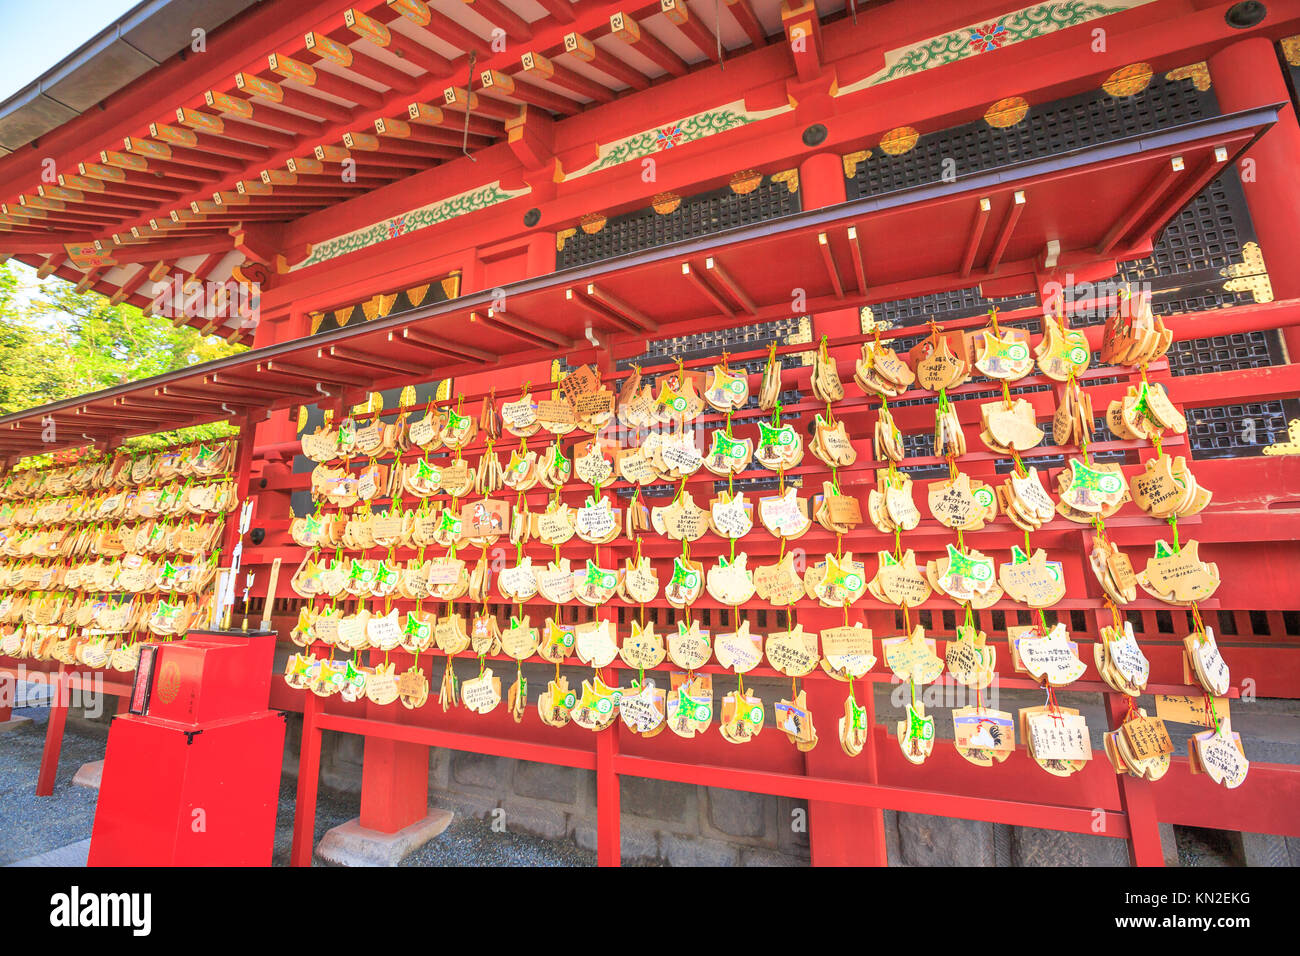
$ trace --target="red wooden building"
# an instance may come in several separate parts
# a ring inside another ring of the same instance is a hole
[[[1045,291],[1064,290],[1067,318],[1097,349],[1111,291],[1123,284],[1149,289],[1176,342],[1152,368],[1190,423],[1166,448],[1188,459],[1215,500],[1183,529],[1223,571],[1220,590],[1200,607],[1232,667],[1234,696],[1300,699],[1300,604],[1296,598],[1300,374],[1289,372],[1300,313],[1295,77],[1300,76],[1300,0],[1085,0],[944,2],[940,0],[667,0],[636,6],[598,0],[393,0],[358,4],[273,0],[214,15],[199,40],[182,13],[131,17],[0,109],[0,252],[51,274],[253,346],[236,357],[0,418],[0,457],[43,453],[42,421],[56,422],[62,448],[230,417],[248,436],[239,479],[258,504],[245,564],[299,563],[286,516],[306,511],[309,463],[297,455],[299,430],[381,394],[389,416],[404,385],[421,385],[420,399],[478,405],[547,390],[564,370],[590,363],[613,384],[635,363],[649,376],[676,366],[708,368],[724,350],[757,378],[771,347],[786,358],[787,415],[807,425],[818,410],[801,357],[824,338],[847,383],[870,321],[900,348],[921,340],[931,320],[950,330],[983,328],[995,304],[1003,323],[1040,334]],[[1067,780],[1045,774],[1021,751],[996,768],[974,768],[944,745],[921,767],[903,760],[890,726],[875,722],[865,752],[851,759],[830,741],[845,685],[810,674],[807,698],[828,739],[805,755],[772,732],[740,749],[711,734],[693,740],[543,727],[536,719],[325,700],[277,683],[272,705],[305,712],[294,862],[309,863],[321,730],[366,735],[361,825],[391,833],[425,816],[430,745],[595,770],[601,863],[618,862],[620,776],[672,780],[807,799],[813,863],[884,862],[883,809],[1094,834],[1100,808],[1136,863],[1160,863],[1159,822],[1300,837],[1291,808],[1300,792],[1296,766],[1258,762],[1235,792],[1190,775],[1183,755],[1160,783],[1115,775],[1101,756]],[[1085,646],[1111,618],[1088,564],[1089,527],[1054,519],[1033,540],[1063,564],[1069,591],[1054,613]],[[1148,692],[1189,694],[1181,649],[1192,616],[1142,594],[1124,609],[1153,666]],[[929,448],[934,395],[895,408],[914,478],[940,477],[948,468]],[[1130,506],[1106,524],[1112,540],[1142,556],[1169,529]],[[1139,378],[1135,369],[1094,364],[1083,382],[1099,412]],[[1153,448],[1110,434],[1102,420],[1090,446],[1098,459],[1138,470]],[[869,434],[878,401],[852,388],[837,412],[855,440]],[[1012,464],[973,441],[962,470],[993,482]],[[1008,597],[979,615],[992,640],[1029,616]],[[1047,422],[1064,387],[1038,375],[1018,387]],[[952,636],[955,604],[936,596],[917,609],[930,635]],[[975,381],[950,396],[963,425],[975,425],[989,383]],[[852,612],[882,637],[902,626],[895,609],[869,600]],[[971,537],[985,553],[1008,553],[1021,534],[998,521]],[[923,521],[906,545],[933,557],[953,538],[950,529]],[[870,441],[840,482],[864,496],[876,481]],[[1092,668],[1070,691],[1105,692],[1112,725],[1126,709]],[[1072,453],[1047,443],[1024,457],[1054,473]],[[894,547],[868,524],[850,537],[858,553]],[[235,299],[257,285],[242,315],[213,291],[230,280]],[[835,535],[815,529],[803,544],[812,555],[835,547]],[[1003,687],[1036,687],[1000,660]],[[840,612],[808,609],[804,624],[836,623]],[[720,624],[727,609],[705,599],[694,606]],[[275,608],[286,636],[300,601]],[[611,561],[631,554],[625,540],[597,550]],[[645,540],[646,554],[671,559],[668,542]],[[749,544],[753,556],[777,555],[776,539]],[[806,480],[820,484],[827,469],[805,461]]]

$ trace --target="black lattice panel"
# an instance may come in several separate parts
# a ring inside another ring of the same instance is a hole
[[[1280,340],[1275,331],[1251,331],[1174,343],[1168,354],[1171,372],[1175,376],[1263,367],[1282,363]]]
[[[1023,121],[1007,129],[995,129],[982,119],[939,133],[923,135],[912,150],[895,158],[878,150],[858,167],[848,183],[849,198],[872,196],[940,181],[947,161],[958,179],[986,170],[1186,123],[1217,114],[1218,110],[1212,91],[1199,92],[1189,80],[1167,80],[1158,73],[1145,92],[1117,99],[1099,89],[1054,102],[1030,107]]]
[[[1300,66],[1291,64],[1280,44],[1274,44],[1282,67],[1282,71],[1288,85],[1293,107],[1300,109],[1300,98],[1297,93],[1300,89]]]
[[[1135,282],[1144,280],[1169,285],[1176,276],[1184,279],[1202,272],[1218,276],[1219,271],[1242,262],[1243,245],[1255,238],[1239,176],[1234,168],[1214,180],[1169,223],[1156,242],[1150,257],[1123,265],[1121,277]]]
[[[1256,301],[1254,297],[1249,291],[1224,291],[1221,281],[1203,289],[1193,288],[1178,288],[1155,293],[1152,300],[1152,311],[1166,318],[1180,314],[1250,304]]]
[[[871,305],[873,317],[887,328],[895,328],[923,324],[932,318],[938,322],[984,314],[994,305],[1003,310],[1017,309],[1033,306],[1037,300],[1033,295],[1011,298],[989,299],[981,296],[977,287],[966,289],[877,303]]]
[[[784,344],[804,331],[805,317],[791,317],[740,327],[707,331],[695,334],[651,341],[643,355],[619,360],[616,367],[626,369],[633,365],[644,366],[670,363],[679,357],[685,360],[722,355],[723,350],[732,352],[753,351],[765,347],[774,342]],[[751,371],[760,370],[766,359],[761,359]]]
[[[610,218],[599,232],[590,235],[581,230],[566,239],[564,246],[557,254],[557,269],[561,270],[670,243],[691,239],[721,231],[794,213],[800,210],[799,193],[790,191],[786,184],[765,179],[753,192],[741,196],[726,188],[683,198],[678,208],[670,214],[660,215],[650,208]]]
[[[1224,458],[1262,455],[1265,446],[1287,439],[1287,419],[1300,417],[1300,401],[1289,399],[1247,403],[1187,410],[1188,436],[1195,458]]]

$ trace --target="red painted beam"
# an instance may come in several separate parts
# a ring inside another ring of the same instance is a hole
[[[972,819],[1080,833],[1095,833],[1092,809],[1027,802],[1020,800],[983,798],[962,794],[831,779],[799,776],[715,765],[679,763],[637,756],[618,755],[613,763],[618,774],[799,798],[965,819]],[[1123,813],[1113,813],[1104,835],[1119,838],[1128,837],[1127,821]]]
[[[480,81],[482,89],[519,103],[538,107],[565,115],[573,115],[581,110],[580,104],[571,99],[518,78],[512,75],[489,69],[480,73]]]
[[[522,70],[521,74],[540,81],[545,81],[581,96],[599,103],[611,102],[615,97],[614,91],[598,82],[578,74],[562,66],[556,64],[550,59],[535,51],[529,51],[521,57]]]
[[[1017,223],[1023,213],[1026,201],[1024,192],[1018,189],[1013,195],[1002,227],[991,251],[985,271],[991,276],[996,274],[1003,255],[1014,231]]]
[[[575,31],[564,36],[565,52],[582,62],[589,64],[614,79],[636,90],[646,89],[651,83],[647,76],[602,48],[595,45],[592,40]],[[567,0],[557,0],[557,2],[567,2]]]
[[[669,74],[676,77],[684,76],[688,70],[687,64],[681,57],[651,34],[643,29],[631,13],[620,11],[611,15],[609,23],[611,35],[626,43],[635,47],[637,51],[655,63]]]
[[[316,724],[322,729],[381,737],[394,740],[539,762],[590,770],[596,769],[596,756],[590,751],[550,744],[538,744],[519,739],[491,737],[400,723],[325,713],[317,717]]]
[[[765,30],[753,11],[750,0],[726,0],[729,11],[749,37],[755,47],[760,47],[766,45],[767,41]]]
[[[516,40],[525,41],[532,39],[534,31],[530,24],[499,0],[463,0],[472,10],[489,21],[493,26],[503,29],[508,36]]]
[[[665,19],[676,27],[707,59],[714,60],[718,59],[718,38],[697,18],[692,15],[684,0],[661,0],[660,9]]]

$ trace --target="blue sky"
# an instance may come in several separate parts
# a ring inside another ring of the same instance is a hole
[[[135,6],[138,0],[9,0],[0,0],[0,11],[3,15],[4,29],[0,31],[0,102],[21,89]]]
[[[5,29],[0,31],[0,102],[27,85],[135,6],[139,0],[59,0],[57,6],[37,0],[0,0],[0,11],[4,16]],[[29,286],[25,295],[31,295],[37,284],[35,270],[14,261],[12,265]]]

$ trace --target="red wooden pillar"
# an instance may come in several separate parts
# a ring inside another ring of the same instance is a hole
[[[619,750],[621,720],[615,720],[612,727],[597,734],[596,747],[597,857],[598,866],[621,866],[621,799],[620,779],[614,768],[614,762]],[[608,347],[596,351],[595,364],[599,376],[606,378],[615,372],[615,361]],[[595,560],[599,566],[606,566],[606,560],[618,560],[608,548],[596,547]],[[550,267],[554,267],[554,243],[549,241]],[[530,262],[537,254],[536,250],[530,250]]]
[[[63,734],[67,717],[68,691],[68,681],[65,671],[65,665],[60,664],[58,670],[47,675],[52,695],[50,703],[50,712],[36,790],[36,795],[51,796],[60,756]]]
[[[1130,834],[1128,844],[1131,865],[1136,866],[1164,867],[1164,857],[1160,839],[1153,786],[1151,782],[1126,774],[1118,775],[1117,782],[1121,808],[1126,813]],[[1127,703],[1121,694],[1107,693],[1106,697],[1111,726],[1118,727],[1127,712]]]
[[[295,308],[286,315],[272,316],[261,322],[255,331],[254,346],[260,348],[304,337],[310,334],[310,318],[299,309]],[[296,419],[296,409],[291,407],[269,413],[268,417],[250,428],[248,434],[256,437],[256,444],[262,446],[282,443],[295,440],[297,434]],[[266,504],[273,506],[275,514],[282,514],[287,505],[289,495],[285,493]]]
[[[377,737],[366,737],[363,755],[360,823],[363,828],[386,833],[394,833],[428,816],[429,746]],[[467,254],[467,263],[462,275],[461,294],[491,288],[534,275],[552,272],[555,266],[554,235],[549,233],[535,233],[485,250],[473,250]],[[493,370],[487,369],[476,375],[463,376],[456,384],[456,391],[469,392],[488,387]],[[376,720],[389,720],[390,710],[368,702],[366,717]]]
[[[429,746],[368,735],[364,745],[360,822],[363,828],[385,833],[393,833],[424,819],[428,814]],[[374,719],[384,719],[382,714],[368,715]]]
[[[1209,66],[1219,107],[1226,113],[1266,105],[1281,104],[1278,122],[1260,137],[1239,165],[1243,189],[1276,299],[1300,298],[1300,233],[1296,228],[1296,216],[1300,208],[1300,181],[1295,174],[1296,157],[1300,155],[1300,127],[1272,41],[1263,37],[1251,37],[1229,46],[1210,58]],[[1290,328],[1283,332],[1291,362],[1300,360],[1300,329]]]
[[[315,819],[321,749],[321,730],[316,725],[316,720],[322,709],[323,699],[308,691],[304,697],[302,734],[299,757],[298,778],[293,836],[290,859],[291,866],[311,866],[313,856]]]
[[[809,833],[813,865],[887,865],[882,810],[813,800],[809,802]],[[869,734],[867,746],[857,758],[849,758],[837,743],[837,723],[842,714],[849,687],[836,682],[818,680],[806,682],[807,699],[821,741],[817,748],[805,755],[805,771],[810,775],[877,783],[875,732]],[[803,209],[814,209],[846,201],[846,186],[842,158],[835,153],[818,153],[806,158],[799,167]],[[860,327],[857,309],[843,309],[812,316],[814,345],[823,333],[833,337],[859,333]],[[810,612],[804,626],[816,629],[841,623],[839,612],[818,611],[814,620]],[[871,684],[863,682],[856,686],[858,702],[865,705],[874,729],[874,708]],[[811,277],[806,281],[824,283],[823,277]],[[821,556],[809,554],[808,561],[816,561]],[[861,613],[851,611],[851,618],[861,618]],[[792,277],[792,285],[800,284],[798,277]],[[846,540],[845,549],[852,549],[852,544]]]
[[[620,780],[613,766],[617,748],[620,721],[615,721],[613,727],[598,734],[596,744],[597,847],[597,863],[603,867],[621,865]]]

